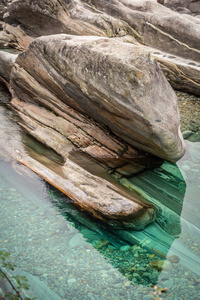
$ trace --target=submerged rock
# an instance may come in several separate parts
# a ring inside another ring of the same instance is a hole
[[[65,35],[54,35],[56,36],[41,37],[32,42],[26,51],[18,56],[16,63],[12,71],[11,84],[15,96],[24,101],[38,103],[47,106],[51,98],[51,107],[57,107],[55,97],[80,112],[88,115],[100,123],[102,123],[123,140],[134,147],[152,154],[161,158],[175,162],[184,154],[185,148],[182,136],[180,132],[179,115],[176,96],[164,77],[158,65],[146,48],[122,42],[118,39],[112,39],[97,37],[81,37]],[[49,90],[50,95],[45,95],[45,88]],[[45,97],[45,102],[41,99]],[[118,50],[120,46],[120,54]]]
[[[171,256],[167,258],[173,263],[179,263],[180,259],[179,256],[175,255],[171,255]]]
[[[161,269],[168,270],[172,267],[172,266],[170,262],[171,261],[161,260],[156,260],[158,261],[154,261],[150,262],[149,266],[150,264],[150,268],[151,267],[159,271],[163,270]]]

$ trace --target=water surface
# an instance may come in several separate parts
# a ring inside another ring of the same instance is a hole
[[[112,229],[98,222],[76,209],[70,199],[48,184],[37,175],[15,161],[8,155],[7,148],[21,143],[21,147],[28,147],[27,156],[32,150],[32,155],[54,167],[62,165],[62,161],[51,151],[44,148],[26,136],[13,121],[13,115],[3,104],[0,108],[0,116],[1,120],[0,133],[1,144],[0,149],[0,250],[11,252],[11,259],[18,267],[16,273],[25,274],[31,284],[30,294],[38,299],[99,299],[156,299],[159,290],[154,287],[167,288],[167,293],[162,293],[161,297],[168,299],[200,299],[200,266],[199,249],[200,241],[199,220],[200,206],[199,202],[200,176],[200,143],[193,143],[187,142],[187,153],[177,165],[166,163],[160,168],[129,179],[122,179],[121,183],[135,189],[158,208],[158,219],[144,230],[139,232]],[[24,141],[29,139],[25,146]]]

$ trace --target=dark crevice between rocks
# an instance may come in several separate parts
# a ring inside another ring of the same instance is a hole
[[[1,96],[0,100],[1,104],[5,105],[9,104],[9,101],[10,103],[12,97],[5,83],[0,79],[0,90]]]

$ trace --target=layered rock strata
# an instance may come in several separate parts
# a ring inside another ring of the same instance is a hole
[[[3,23],[0,23],[1,30],[0,33],[0,48],[6,49],[10,48],[15,49],[19,51],[24,51],[33,39],[29,36],[27,36],[25,32],[18,27],[15,27],[8,24],[1,22]]]
[[[48,182],[60,190],[71,198],[75,206],[76,206],[81,210],[86,212],[93,217],[108,224],[113,227],[118,228],[128,228],[134,230],[142,230],[150,223],[154,221],[156,217],[156,210],[154,206],[148,203],[137,195],[138,196],[132,197],[129,192],[124,192],[114,185],[103,179],[88,172],[69,159],[68,158],[62,168],[62,176],[61,176],[36,160],[29,157],[27,155],[24,151],[15,151],[12,155],[16,160],[25,165],[43,178]]]
[[[19,0],[8,1],[3,16],[3,20],[11,25],[3,24],[0,39],[2,48],[8,47],[23,51],[19,56],[9,53],[0,55],[1,70],[0,74],[12,93],[11,105],[20,118],[20,125],[32,136],[58,153],[63,158],[63,165],[54,168],[27,156],[23,149],[12,152],[13,157],[30,168],[72,198],[78,207],[99,219],[118,227],[124,226],[140,230],[155,219],[155,207],[149,205],[136,195],[132,197],[99,177],[86,171],[87,167],[82,168],[79,159],[96,168],[100,167],[118,176],[129,176],[160,164],[160,158],[175,162],[184,154],[185,148],[179,125],[179,115],[176,97],[172,89],[166,80],[156,60],[159,62],[169,81],[176,87],[182,87],[182,82],[190,90],[199,92],[199,81],[195,78],[199,67],[192,65],[184,69],[185,58],[198,61],[198,35],[197,22],[192,17],[182,21],[179,14],[153,1],[106,1],[52,0],[42,1]],[[189,26],[189,31],[180,38],[180,31],[175,28],[178,22],[178,27]],[[181,48],[183,57],[177,71],[177,56]],[[166,56],[165,51],[175,55],[175,59]]]
[[[71,201],[75,205],[81,210],[86,212],[92,216],[108,224],[117,228],[130,228],[134,230],[138,230],[142,229],[156,218],[156,210],[154,206],[148,203],[136,194],[126,191],[113,180],[111,175],[106,173],[104,167],[90,160],[85,158],[81,155],[79,156],[80,162],[86,161],[88,171],[78,164],[77,152],[72,151],[73,145],[60,134],[50,127],[37,124],[36,129],[39,138],[44,135],[46,144],[56,145],[57,149],[60,147],[60,152],[65,155],[65,159],[58,159],[58,155],[48,147],[46,147],[31,137],[27,137],[22,130],[18,127],[16,123],[11,122],[10,118],[13,113],[6,111],[5,107],[0,106],[1,114],[1,139],[2,137],[1,152],[5,157],[5,161],[10,160],[10,156],[22,164],[33,170],[48,182],[70,197]],[[4,89],[5,103],[10,100]],[[106,174],[106,179],[100,178],[101,174]],[[33,119],[29,125],[33,127],[34,121]]]
[[[200,1],[198,0],[165,0],[163,4],[168,7],[181,13],[192,14],[190,13],[196,14],[200,14]]]
[[[114,133],[130,145],[164,159],[175,162],[184,154],[184,142],[180,132],[178,107],[175,94],[166,80],[156,62],[145,48],[122,42],[118,40],[98,37],[81,37],[65,35],[56,35],[36,39],[25,52],[19,55],[12,70],[11,79],[11,85],[15,96],[26,102],[39,103],[49,108],[58,106],[55,99],[61,99],[63,103],[105,125]],[[15,100],[11,103],[15,106]]]
[[[34,38],[43,35],[62,33],[77,35],[89,35],[113,37],[123,37],[129,35],[133,36],[136,40],[142,44],[152,48],[153,53],[158,49],[162,54],[161,68],[165,70],[166,77],[175,88],[198,95],[200,94],[200,83],[198,79],[200,71],[199,59],[200,55],[199,42],[200,32],[200,21],[199,19],[187,14],[182,15],[164,6],[169,6],[174,9],[178,6],[184,9],[198,12],[198,6],[200,2],[188,0],[186,1],[177,0],[171,1],[163,1],[163,5],[153,0],[143,0],[131,2],[127,0],[95,1],[97,0],[77,0],[63,1],[52,0],[42,1],[19,0],[17,1],[7,1],[7,8],[4,3],[4,21],[10,24],[21,28],[29,35]],[[170,61],[170,67],[168,57],[174,56],[173,61]],[[25,41],[24,44],[28,41],[24,36]]]

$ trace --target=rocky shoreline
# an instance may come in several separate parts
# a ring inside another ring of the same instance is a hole
[[[190,130],[193,134],[193,136],[199,132],[200,130],[200,97],[182,92],[178,91],[176,91],[176,93],[178,101],[179,111],[180,111],[181,129],[182,133],[188,134],[186,133]]]
[[[185,152],[185,145],[181,131],[177,100],[173,88],[199,95],[199,76],[200,72],[199,57],[199,19],[188,15],[183,18],[181,14],[162,5],[155,1],[142,0],[131,4],[128,0],[95,1],[77,0],[64,1],[48,0],[44,3],[40,1],[19,0],[17,1],[4,1],[5,6],[1,19],[0,46],[7,51],[0,51],[0,78],[7,86],[11,94],[9,105],[18,115],[18,123],[24,132],[58,154],[62,163],[58,168],[53,168],[42,160],[28,156],[25,149],[20,145],[15,149],[8,145],[7,152],[19,162],[27,166],[57,188],[73,199],[75,205],[92,216],[111,225],[139,230],[156,220],[156,208],[148,203],[136,193],[132,197],[110,182],[93,174],[99,167],[106,175],[111,174],[121,182],[127,182],[128,178],[145,170],[160,166],[164,160],[175,163],[182,158]],[[182,119],[182,130],[184,137],[194,141],[199,139],[198,128],[192,122],[188,123],[189,117]],[[188,102],[185,95],[178,92],[180,111],[193,115],[198,119],[199,110],[192,109],[193,98]],[[17,53],[7,52],[8,47],[16,49]],[[94,170],[92,174],[87,169],[87,165],[91,165]]]

